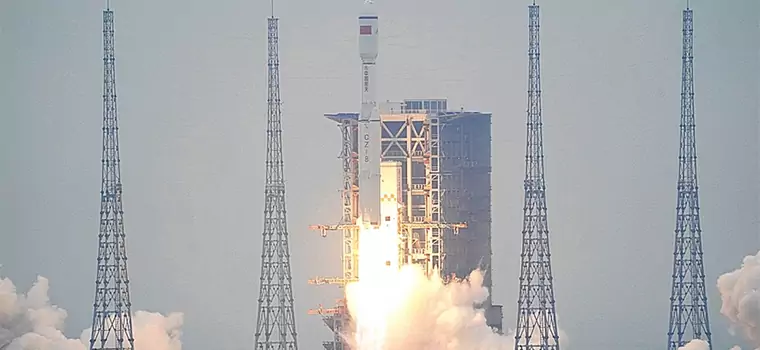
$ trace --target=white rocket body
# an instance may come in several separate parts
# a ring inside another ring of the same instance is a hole
[[[381,223],[380,216],[380,173],[381,151],[381,125],[379,112],[376,99],[375,65],[378,54],[378,16],[371,11],[359,16],[359,48],[362,65],[362,104],[358,124],[359,172],[359,204],[360,214],[363,218],[362,223],[369,223],[375,227]]]

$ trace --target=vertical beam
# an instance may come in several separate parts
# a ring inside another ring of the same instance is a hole
[[[429,204],[430,190],[430,185],[429,138],[429,125],[427,120],[421,120],[410,116],[411,122],[411,126],[408,131],[412,133],[413,141],[411,148],[411,152],[414,166],[413,171],[413,176],[416,181],[413,185],[414,197],[418,198],[413,206],[413,215],[409,220],[414,223],[422,223],[427,221],[430,216],[430,208]],[[426,253],[428,248],[427,244],[428,230],[420,228],[415,228],[412,235],[413,257],[412,262],[416,264],[422,264],[425,271],[429,271],[429,257]],[[419,113],[418,109],[410,112],[413,113]],[[422,161],[422,167],[419,167],[419,161]]]
[[[413,173],[414,163],[413,124],[410,116],[407,114],[403,126],[407,150],[406,167],[406,200],[405,204],[406,215],[401,221],[407,223],[412,221],[414,213],[414,200],[416,193],[416,187],[413,180],[414,172]],[[413,260],[414,238],[414,230],[410,228],[404,228],[402,231],[402,242],[404,251],[403,260],[403,264],[412,264]]]
[[[442,223],[441,213],[441,209],[440,164],[440,125],[438,117],[429,117],[428,122],[429,127],[428,142],[429,160],[428,175],[427,179],[429,184],[428,209],[426,220],[431,223],[435,224]],[[442,272],[442,261],[443,257],[442,250],[442,229],[438,227],[427,228],[426,241],[427,255],[429,260],[428,269],[429,274]]]

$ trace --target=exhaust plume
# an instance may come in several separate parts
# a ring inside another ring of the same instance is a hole
[[[427,277],[419,266],[405,265],[398,271],[387,286],[388,290],[384,292],[374,291],[371,295],[373,300],[364,297],[361,279],[347,287],[347,296],[348,306],[355,322],[352,326],[356,329],[358,323],[372,318],[374,326],[384,330],[382,343],[376,342],[369,344],[361,340],[361,333],[352,335],[348,341],[359,350],[403,350],[407,349],[430,350],[437,349],[488,350],[513,349],[513,340],[495,333],[487,324],[482,310],[475,309],[473,305],[483,302],[488,297],[488,290],[482,286],[483,276],[480,271],[473,271],[468,279],[444,284],[440,276]],[[378,321],[376,315],[365,314],[363,306],[369,303],[380,306],[384,311],[384,318]]]
[[[483,285],[483,273],[478,270],[473,271],[466,280],[454,280],[446,283],[436,274],[429,278],[418,265],[404,265],[395,275],[387,286],[385,291],[374,290],[371,294],[362,294],[361,281],[350,284],[346,289],[348,306],[353,318],[352,329],[356,329],[357,324],[368,318],[376,322],[381,322],[378,328],[384,330],[381,344],[367,344],[356,331],[347,338],[352,347],[361,350],[405,350],[409,349],[426,350],[514,350],[514,333],[506,336],[498,334],[487,325],[483,310],[473,307],[486,300],[489,294],[487,289]],[[369,303],[383,310],[383,320],[377,320],[377,314],[366,315],[362,306]],[[561,339],[565,340],[565,334],[561,331]]]
[[[67,311],[51,303],[49,296],[49,280],[39,275],[31,288],[24,294],[18,293],[15,284],[9,279],[0,277],[0,350],[85,350],[89,348],[90,329],[83,330],[79,339],[68,339],[63,332]],[[184,316],[180,313],[172,313],[167,316],[138,310],[133,317],[135,347],[139,349],[162,350],[181,350],[180,335]]]
[[[405,265],[398,267],[399,257],[398,234],[392,226],[364,227],[360,218],[359,244],[360,270],[359,281],[346,285],[346,300],[351,319],[346,340],[354,350],[510,350],[514,349],[514,337],[500,335],[487,325],[484,310],[474,307],[487,300],[490,291],[483,286],[484,276],[482,271],[476,269],[464,280],[443,281],[439,273],[427,274],[420,265]]]

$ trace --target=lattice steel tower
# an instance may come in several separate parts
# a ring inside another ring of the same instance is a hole
[[[114,14],[108,5],[103,12],[104,83],[103,92],[103,128],[102,172],[100,221],[95,300],[93,306],[93,317],[90,341],[90,349],[106,349],[111,350],[134,349],[130,295],[123,213],[119,149],[114,46]]]
[[[559,350],[559,337],[557,327],[554,296],[546,201],[544,170],[540,68],[539,7],[534,3],[529,8],[529,69],[526,162],[524,188],[524,217],[522,235],[520,286],[518,304],[517,328],[515,336],[515,350],[539,349],[544,350]]]
[[[286,213],[286,200],[282,146],[281,107],[279,80],[278,18],[274,17],[274,7],[272,2],[272,14],[268,21],[268,100],[266,174],[264,220],[260,286],[257,324],[255,339],[257,350],[272,350],[277,349],[294,350],[298,349],[294,309],[294,305]]]
[[[708,314],[700,220],[697,174],[697,159],[695,133],[693,63],[693,14],[687,3],[687,7],[683,12],[683,31],[681,105],[679,168],[677,191],[677,206],[674,250],[673,257],[672,289],[670,301],[670,318],[668,336],[668,350],[675,350],[694,339],[702,339],[711,344],[711,335]],[[690,329],[692,338],[684,338],[684,334]]]

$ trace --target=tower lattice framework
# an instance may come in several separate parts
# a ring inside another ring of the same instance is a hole
[[[517,326],[515,337],[515,350],[560,350],[556,317],[547,214],[544,169],[540,68],[539,21],[539,7],[534,3],[529,8],[529,71],[526,162],[524,188],[524,217],[522,234],[521,263]]]
[[[697,174],[697,159],[695,133],[694,98],[693,63],[693,11],[687,7],[683,12],[683,39],[680,138],[675,239],[673,258],[672,289],[670,301],[670,316],[668,336],[668,350],[675,350],[694,339],[702,339],[711,344],[711,334],[708,315],[708,306],[706,292],[700,219]],[[684,338],[688,331],[691,338]]]
[[[130,294],[123,213],[120,167],[115,71],[114,36],[114,13],[108,6],[103,12],[104,83],[103,92],[103,127],[102,173],[100,222],[95,299],[93,306],[93,317],[90,341],[90,349],[117,350],[134,349]]]
[[[266,173],[264,223],[261,267],[260,288],[258,303],[258,313],[255,340],[257,350],[298,350],[295,320],[289,245],[289,239],[286,214],[286,200],[282,146],[282,135],[278,40],[278,19],[272,15],[268,20],[268,95]]]

